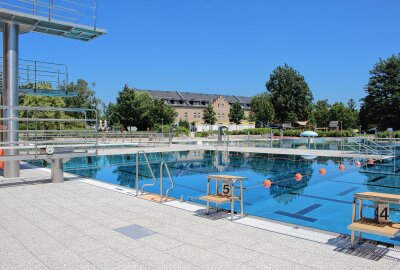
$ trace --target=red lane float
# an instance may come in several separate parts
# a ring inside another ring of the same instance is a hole
[[[323,168],[322,167],[319,171],[320,175],[322,175],[322,176],[326,174],[326,170]]]
[[[368,163],[369,165],[373,165],[375,161],[372,159],[368,159]]]
[[[295,176],[295,180],[297,181],[301,181],[303,176],[299,173],[296,173]]]
[[[272,184],[271,180],[267,179],[265,181],[264,179],[263,186],[268,189],[272,186]]]
[[[4,162],[2,161],[0,161],[0,169],[4,169]],[[3,149],[0,149],[0,156],[3,156],[4,152],[3,154]]]

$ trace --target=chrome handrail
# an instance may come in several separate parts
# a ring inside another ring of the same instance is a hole
[[[360,146],[360,147],[364,147],[365,149],[370,151],[374,154],[380,156],[378,155],[382,156],[381,153],[377,150],[372,148],[365,144],[352,139],[353,138],[348,138],[348,142],[352,142]]]
[[[164,160],[160,165],[160,203],[162,203],[163,199],[163,169],[164,167],[166,171],[169,178],[171,184],[170,188],[167,189],[165,195],[165,199],[166,203],[168,201],[168,197],[169,191],[173,189],[174,187],[174,182],[170,174],[170,172],[167,164]]]
[[[393,151],[388,148],[377,143],[371,140],[363,138],[365,139],[362,140],[366,140],[369,143],[373,145],[375,145],[375,147],[379,147],[379,148],[384,150],[388,152],[388,153],[392,153],[393,155]]]
[[[153,179],[153,183],[151,184],[144,184],[142,187],[141,191],[141,195],[143,195],[145,186],[154,186],[156,183],[156,179],[154,175],[153,171],[147,158],[147,157],[146,153],[142,150],[141,150],[136,153],[136,196],[140,195],[139,194],[139,156],[142,155],[145,159],[147,165],[150,171],[151,175]]]

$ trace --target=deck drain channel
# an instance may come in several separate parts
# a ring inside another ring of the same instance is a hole
[[[142,238],[156,234],[158,233],[138,225],[130,225],[132,226],[128,226],[115,229],[114,230],[131,238],[136,240]]]

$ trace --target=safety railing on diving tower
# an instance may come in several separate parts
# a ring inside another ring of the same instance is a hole
[[[44,17],[49,21],[61,21],[92,26],[95,30],[97,22],[97,1],[93,0],[22,0],[0,0],[0,8],[8,9],[37,16]]]
[[[68,88],[68,69],[67,65],[47,62],[18,59],[18,81],[19,93],[49,96],[76,96],[76,90]],[[0,91],[3,91],[3,60],[0,56]]]

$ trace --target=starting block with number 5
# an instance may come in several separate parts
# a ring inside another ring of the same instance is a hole
[[[207,178],[207,192],[206,196],[199,197],[199,199],[207,202],[207,214],[210,210],[210,203],[214,203],[218,206],[219,204],[230,203],[231,205],[231,220],[233,220],[234,208],[234,201],[240,201],[241,215],[243,218],[243,187],[242,180],[247,179],[246,177],[226,175],[209,175]],[[211,186],[210,184],[211,180],[215,181],[215,193],[211,194]],[[239,188],[240,195],[235,195],[235,188]],[[236,183],[239,183],[239,187],[237,187]],[[221,192],[219,191],[221,187]]]

